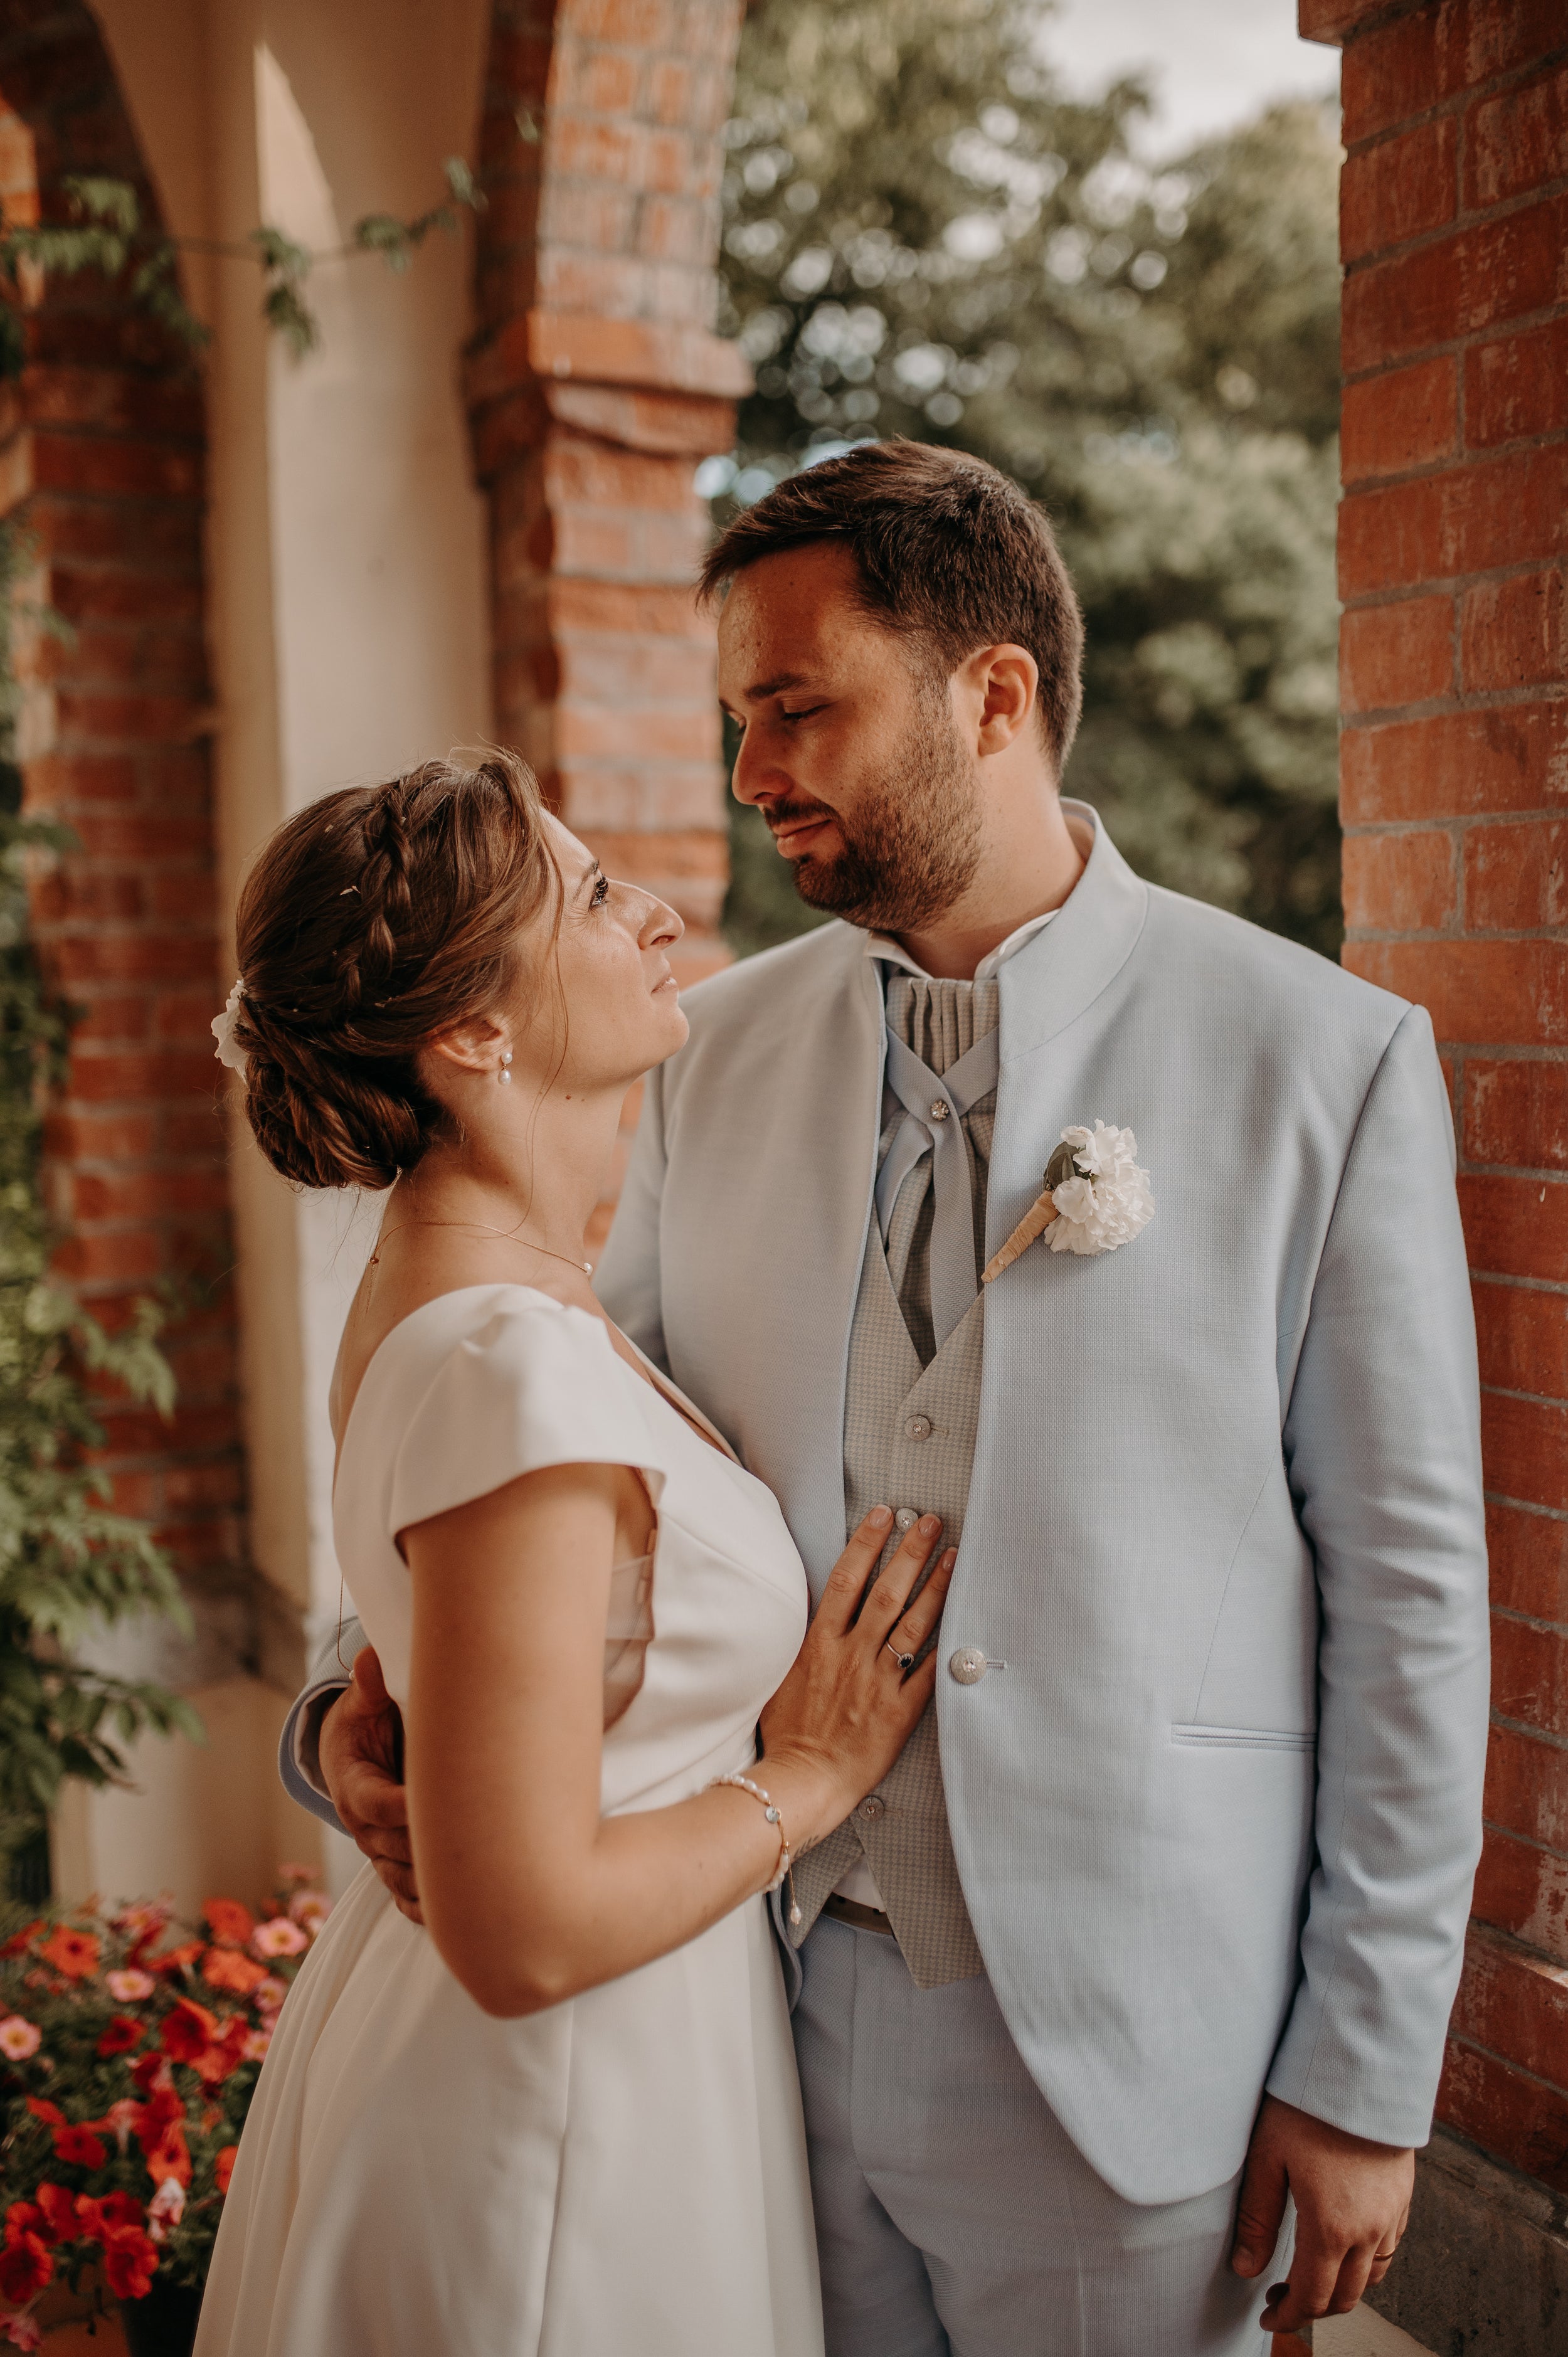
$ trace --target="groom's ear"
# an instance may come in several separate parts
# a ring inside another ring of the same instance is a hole
[[[960,665],[955,682],[961,702],[972,715],[976,751],[983,757],[1003,753],[1035,726],[1039,676],[1036,659],[1021,645],[1005,643],[977,651]]]

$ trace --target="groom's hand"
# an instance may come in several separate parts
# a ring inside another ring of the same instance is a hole
[[[371,1861],[402,1912],[416,1924],[423,1921],[413,1876],[406,1794],[401,1773],[401,1716],[385,1687],[375,1651],[366,1646],[354,1660],[351,1682],[325,1716],[319,1736],[319,1760],[323,1777],[345,1830]]]
[[[1298,2221],[1289,2280],[1271,2286],[1261,2324],[1271,2333],[1290,2333],[1313,2319],[1346,2313],[1355,2307],[1369,2281],[1380,2281],[1408,2221],[1414,2173],[1414,2153],[1347,2133],[1272,2096],[1265,2096],[1251,2139],[1241,2190],[1231,2266],[1239,2276],[1255,2276],[1266,2266],[1279,2237],[1288,2193],[1294,2201]]]

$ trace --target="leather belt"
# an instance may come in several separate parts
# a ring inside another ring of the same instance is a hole
[[[889,1919],[886,1912],[842,1897],[835,1893],[830,1895],[823,1903],[822,1912],[858,1929],[891,1937],[895,1936]]]

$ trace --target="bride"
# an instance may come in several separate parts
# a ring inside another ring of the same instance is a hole
[[[776,1502],[697,1410],[607,1320],[590,1290],[582,1239],[608,1169],[626,1088],[686,1037],[667,955],[681,921],[647,890],[614,880],[551,814],[521,763],[496,754],[473,770],[433,763],[383,787],[334,793],[291,818],[262,852],[238,911],[241,982],[220,1052],[243,1069],[249,1123],[274,1167],[305,1186],[391,1189],[377,1246],[348,1318],[333,1392],[336,1543],[349,1585],[405,1726],[405,1771],[424,1928],[408,1921],[364,1867],[293,1988],[258,2085],[222,2218],[197,2340],[198,2357],[817,2357],[822,2337],[804,2143],[782,1984],[764,1898],[892,1765],[932,1691],[931,1638],[952,1566],[930,1521],[913,1529],[862,1604],[892,1518],[878,1509],[847,1546],[809,1631],[805,1577]]]

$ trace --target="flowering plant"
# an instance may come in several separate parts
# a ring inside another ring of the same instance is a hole
[[[270,1909],[260,1919],[231,1898],[207,1900],[199,1927],[176,1926],[166,1902],[142,1902],[106,1918],[91,1909],[20,1924],[0,1946],[0,2200],[6,2205],[0,2256],[0,2343],[33,2350],[43,2338],[34,2306],[48,2284],[61,2277],[76,2291],[91,2267],[119,2303],[145,2298],[157,2272],[188,2286],[203,2282],[246,2111],[286,1991],[328,1910],[309,1867],[285,1867]]]

